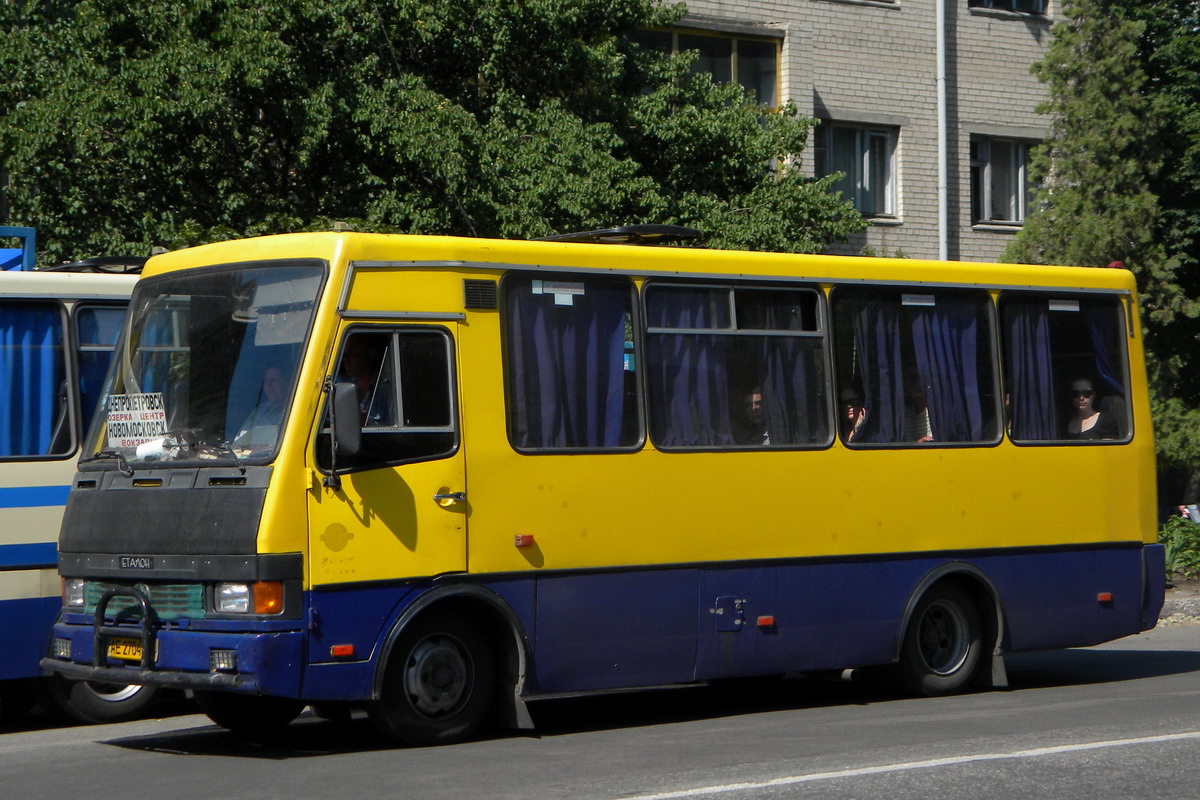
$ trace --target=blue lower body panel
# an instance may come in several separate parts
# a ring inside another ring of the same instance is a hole
[[[61,606],[61,600],[58,596],[46,598],[26,598],[0,601],[0,641],[3,645],[4,654],[0,661],[0,680],[36,677],[40,674],[39,661],[46,653],[50,630]]]
[[[317,700],[363,701],[372,698],[384,652],[406,611],[440,593],[469,589],[511,619],[525,652],[524,690],[527,696],[627,688],[743,676],[847,668],[891,663],[897,656],[907,614],[922,588],[947,570],[956,572],[978,602],[980,617],[1001,634],[1000,647],[1007,652],[1091,645],[1139,632],[1155,623],[1162,600],[1162,548],[1126,544],[1096,547],[723,564],[604,571],[450,576],[417,584],[332,587],[305,596],[310,623],[290,631],[234,631],[226,621],[223,630],[167,630],[160,633],[157,669],[204,675],[212,648],[236,650],[240,691]],[[72,639],[72,661],[91,662],[91,626],[58,623],[55,634]]]

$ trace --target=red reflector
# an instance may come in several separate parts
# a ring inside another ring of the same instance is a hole
[[[757,617],[757,626],[761,628],[766,627],[775,627],[775,617],[771,615]]]
[[[1102,592],[1097,594],[1097,601],[1101,603],[1111,603],[1113,600],[1113,594],[1110,592]]]
[[[355,653],[355,646],[352,644],[343,644],[339,645],[334,645],[330,647],[330,655],[335,658],[344,657],[352,657]]]
[[[516,534],[514,537],[514,545],[517,547],[528,547],[533,546],[535,542],[533,534]]]

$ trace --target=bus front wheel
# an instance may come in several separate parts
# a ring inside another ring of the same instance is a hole
[[[295,719],[305,707],[300,701],[288,698],[209,691],[194,691],[195,701],[202,711],[216,724],[241,735],[258,738],[277,733]]]
[[[982,644],[982,629],[978,607],[968,592],[955,584],[932,586],[917,604],[906,628],[896,672],[902,686],[913,693],[929,696],[952,694],[961,691],[968,684],[980,661]]]
[[[454,616],[435,614],[416,620],[402,633],[392,651],[384,673],[380,699],[368,705],[368,715],[384,736],[401,743],[416,746],[452,743],[466,739],[479,728],[491,706],[495,670],[491,648],[476,627]]]
[[[68,717],[79,722],[104,724],[126,721],[144,715],[155,701],[158,692],[157,687],[133,684],[112,684],[69,680],[55,674],[47,679],[46,692],[53,707]]]

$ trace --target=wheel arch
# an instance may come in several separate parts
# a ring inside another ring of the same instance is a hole
[[[1003,659],[1003,646],[1006,636],[1005,612],[998,590],[988,576],[976,566],[967,562],[954,561],[941,564],[927,572],[910,593],[898,628],[892,660],[898,660],[904,643],[904,637],[917,606],[926,593],[935,586],[947,583],[954,584],[966,591],[977,604],[983,625],[982,640],[990,651],[990,658],[981,659],[973,679],[974,683],[995,688],[1006,688],[1008,684]]]
[[[455,614],[475,624],[494,649],[496,665],[495,723],[509,728],[532,729],[533,723],[522,697],[529,659],[528,639],[518,615],[502,597],[488,588],[473,584],[457,584],[437,587],[422,595],[406,607],[391,625],[382,640],[372,679],[372,700],[381,698],[384,677],[397,640],[414,621],[431,613]]]

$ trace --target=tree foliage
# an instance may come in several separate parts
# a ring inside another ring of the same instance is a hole
[[[637,29],[671,23],[683,11],[648,0],[151,0],[18,1],[1,5],[0,75],[0,171],[7,172],[8,221],[39,227],[51,261],[82,254],[180,246],[257,233],[323,228],[340,219],[367,230],[516,237],[639,222],[678,223],[702,228],[713,246],[812,252],[863,227],[860,215],[830,192],[830,180],[806,178],[789,164],[804,148],[810,124],[790,107],[765,115],[738,90],[689,73],[689,59],[637,47]]]
[[[1200,464],[1200,357],[1197,353],[1200,286],[1200,99],[1200,41],[1197,0],[1063,0],[1063,21],[1056,25],[1045,57],[1033,70],[1048,88],[1048,99],[1039,110],[1051,117],[1050,141],[1036,150],[1029,173],[1038,195],[1022,231],[1006,252],[1005,259],[1030,263],[1105,266],[1119,260],[1136,274],[1141,299],[1159,452],[1165,466],[1190,468]]]

